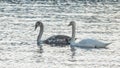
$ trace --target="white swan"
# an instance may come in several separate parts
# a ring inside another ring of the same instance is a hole
[[[41,21],[37,21],[35,25],[35,31],[39,25],[40,29],[40,31],[38,36],[37,39],[37,44],[40,48],[40,50],[44,50],[42,48],[42,44],[48,44],[58,46],[62,46],[69,45],[71,43],[69,42],[71,39],[71,37],[64,35],[54,35],[45,40],[41,40],[42,35],[44,30],[44,26],[42,22]]]
[[[85,39],[81,40],[77,41],[79,40],[75,41],[75,31],[76,23],[73,21],[72,20],[68,26],[72,26],[72,38],[70,42],[70,44],[73,48],[73,46],[87,48],[104,48],[110,44],[111,43],[106,43],[99,41],[95,39]]]

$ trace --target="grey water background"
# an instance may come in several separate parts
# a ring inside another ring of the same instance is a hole
[[[68,68],[74,68],[72,67],[79,68],[119,68],[120,64],[120,51],[119,53],[120,47],[120,18],[120,4],[118,3],[108,4],[110,3],[104,4],[99,3],[97,4],[82,4],[84,3],[78,4],[74,3],[70,4],[53,4],[35,3],[25,4],[27,3],[16,4],[4,2],[1,2],[0,5],[0,68],[27,68],[25,67],[34,68],[63,68],[61,67]],[[45,27],[44,33],[42,39],[45,39],[50,36],[60,34],[71,36],[71,27],[67,27],[68,23],[72,20],[76,21],[77,26],[76,33],[76,37],[80,39],[87,38],[95,38],[99,40],[109,42],[113,42],[112,44],[108,46],[108,49],[85,49],[77,48],[75,57],[71,59],[71,52],[69,46],[63,47],[52,47],[48,45],[43,45],[44,53],[40,54],[39,49],[36,44],[36,40],[38,33],[39,29],[36,30],[38,31],[34,31],[34,26],[35,22],[40,20],[44,23]]]

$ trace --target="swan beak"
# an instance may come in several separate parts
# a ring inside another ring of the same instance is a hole
[[[34,31],[38,28],[36,27],[35,27]]]
[[[71,24],[68,24],[69,27]]]
[[[35,29],[33,30],[36,30],[38,26],[37,25],[36,23],[35,25]]]

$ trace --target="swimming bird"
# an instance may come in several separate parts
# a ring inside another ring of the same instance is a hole
[[[75,29],[76,25],[75,21],[71,21],[68,26],[72,26],[72,38],[70,42],[70,46],[73,47],[73,46],[85,48],[105,48],[110,44],[112,43],[105,43],[101,41],[99,41],[95,39],[89,39],[91,38],[81,40],[77,41],[79,40],[75,40],[75,31],[76,27]],[[73,48],[72,48],[73,50],[75,49]]]
[[[64,35],[54,35],[50,37],[45,40],[42,41],[41,38],[43,34],[44,30],[44,26],[42,22],[41,21],[37,21],[35,25],[35,31],[39,25],[40,28],[39,35],[38,34],[37,40],[37,44],[40,48],[42,51],[42,45],[40,44],[48,44],[58,46],[63,46],[71,44],[69,42],[71,39],[71,37]]]

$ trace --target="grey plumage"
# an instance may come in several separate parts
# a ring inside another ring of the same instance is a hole
[[[49,44],[53,46],[53,45],[56,46],[63,46],[71,44],[69,42],[71,39],[71,37],[64,35],[54,35],[50,37],[43,41],[41,41],[41,38],[44,31],[44,26],[42,22],[41,21],[37,21],[35,25],[35,31],[39,25],[40,29],[40,31],[38,36],[37,39],[37,44],[39,47],[42,43],[47,44]]]

